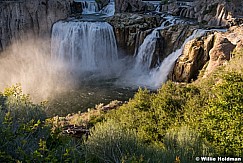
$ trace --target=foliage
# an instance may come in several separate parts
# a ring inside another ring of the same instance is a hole
[[[214,97],[209,100],[209,104],[203,112],[202,131],[203,134],[209,142],[212,142],[218,154],[229,155],[234,156],[238,156],[242,155],[243,149],[243,125],[242,121],[243,117],[243,75],[237,73],[231,72],[224,75],[223,74],[222,81],[216,85],[213,91]]]
[[[224,156],[241,157],[243,154],[243,84],[242,61],[243,49],[234,51],[232,61],[218,69],[206,79],[201,79],[190,84],[181,84],[170,82],[165,83],[158,91],[152,93],[146,89],[139,89],[135,96],[118,109],[107,111],[101,109],[91,110],[87,113],[82,114],[81,120],[79,116],[74,118],[73,122],[82,124],[87,121],[93,127],[90,132],[88,139],[84,141],[71,138],[62,134],[59,122],[56,122],[55,118],[46,119],[44,104],[36,104],[32,103],[29,96],[22,93],[21,87],[18,85],[8,88],[0,95],[0,133],[2,138],[0,141],[0,162],[194,162],[195,156]]]
[[[105,123],[101,123],[97,124],[95,128],[91,131],[91,135],[87,142],[85,143],[87,151],[87,156],[86,158],[88,162],[118,162],[116,163],[123,162],[167,162],[165,161],[172,162],[175,160],[175,157],[166,157],[169,156],[163,149],[155,146],[148,146],[140,142],[137,138],[138,136],[135,131],[124,128],[112,120],[109,120]]]
[[[29,96],[22,93],[20,85],[16,85],[6,89],[0,96],[1,101],[0,106],[0,132],[1,136],[0,145],[0,162],[23,162],[61,162],[70,161],[71,158],[80,158],[84,155],[81,154],[82,150],[79,149],[73,139],[66,137],[62,136],[60,131],[57,127],[53,129],[51,123],[45,123],[45,119],[44,106],[43,104],[38,105],[31,102]]]

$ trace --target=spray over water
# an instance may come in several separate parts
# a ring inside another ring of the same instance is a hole
[[[48,45],[42,45],[43,41],[38,42],[31,40],[20,43],[13,44],[13,45],[1,55],[0,62],[1,67],[0,70],[0,86],[1,92],[7,87],[20,83],[22,87],[24,93],[30,94],[34,102],[39,102],[45,100],[49,97],[54,95],[63,90],[69,89],[72,85],[72,79],[65,69],[66,65],[58,61],[51,60],[50,55],[47,50],[42,49],[47,49]]]

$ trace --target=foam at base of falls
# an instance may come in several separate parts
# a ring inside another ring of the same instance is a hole
[[[63,62],[67,62],[70,68],[76,72],[94,71],[98,71],[104,73],[108,73],[112,67],[118,59],[116,42],[112,26],[105,22],[75,22],[73,21],[69,22],[65,22],[61,21],[53,24],[52,35],[52,43],[51,47],[52,53],[52,59],[59,60]]]

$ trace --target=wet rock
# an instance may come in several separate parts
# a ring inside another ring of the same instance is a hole
[[[160,31],[160,34],[163,40],[164,40],[163,43],[165,44],[161,45],[160,57],[160,61],[161,60],[170,54],[177,49],[179,49],[182,45],[186,38],[190,36],[195,27],[184,24],[177,24],[179,25],[175,25],[168,28]]]

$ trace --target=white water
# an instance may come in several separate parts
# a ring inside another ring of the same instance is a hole
[[[109,4],[102,9],[100,11],[101,14],[104,14],[108,16],[113,16],[115,13],[115,3],[114,2],[110,2]]]
[[[52,43],[51,47],[53,60],[56,60],[68,63],[68,64],[72,71],[79,73],[84,72],[93,72],[108,73],[112,71],[111,67],[113,67],[118,59],[117,49],[116,42],[112,26],[105,22],[73,22],[75,21],[68,22],[64,22],[60,21],[53,25],[52,34]]]
[[[114,1],[110,1],[108,5],[107,4],[104,8],[103,7],[100,11],[98,5],[96,2],[97,1],[89,0],[85,0],[83,1],[77,1],[81,3],[82,3],[82,10],[83,8],[82,14],[102,14],[106,16],[113,16],[115,12],[115,5]]]
[[[99,11],[98,6],[98,4],[94,1],[83,1],[81,2],[82,4],[82,10],[83,8],[82,14],[93,14],[98,12]]]
[[[195,38],[203,36],[205,34],[206,30],[198,29],[200,30],[195,30],[191,36],[186,39],[180,49],[178,49],[170,54],[169,56],[165,58],[158,69],[153,69],[150,74],[150,79],[149,77],[148,84],[150,85],[154,88],[157,88],[161,86],[161,84],[167,81],[167,77],[170,72],[173,68],[175,62],[182,53],[185,45],[188,42],[194,39]]]
[[[151,69],[149,71],[148,67],[146,72],[143,68],[138,69],[138,66],[136,66],[130,70],[123,80],[122,82],[118,83],[119,84],[127,85],[136,87],[140,86],[145,87],[152,89],[156,89],[160,87],[163,83],[167,81],[167,77],[173,67],[175,62],[177,59],[182,53],[184,47],[187,42],[195,38],[200,37],[205,34],[206,30],[195,30],[191,36],[187,38],[181,47],[181,48],[173,52],[166,58],[162,62],[159,67]],[[146,52],[142,52],[147,55],[149,55],[150,54],[146,54]],[[144,66],[148,66],[145,63]],[[151,37],[153,36],[149,36],[147,37]]]
[[[177,23],[176,19],[172,16],[168,16],[163,18],[167,19],[162,23],[160,27],[155,28],[152,32],[152,33],[147,36],[146,37],[143,42],[138,49],[138,53],[133,55],[137,57],[136,58],[135,69],[138,69],[149,70],[150,68],[154,52],[155,52],[156,43],[158,38],[160,37],[159,32],[158,30],[162,30],[171,26]]]

